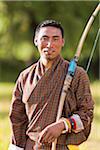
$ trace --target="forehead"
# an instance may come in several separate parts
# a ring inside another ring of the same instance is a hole
[[[61,31],[59,28],[54,27],[50,26],[48,26],[40,28],[38,35],[39,36],[45,36],[43,35],[50,36],[62,36]]]

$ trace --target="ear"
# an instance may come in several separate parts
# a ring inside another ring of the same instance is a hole
[[[37,46],[37,39],[35,37],[34,42],[35,46]]]
[[[62,40],[62,48],[64,46],[65,42],[64,37]]]

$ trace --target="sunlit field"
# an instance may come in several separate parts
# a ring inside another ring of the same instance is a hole
[[[7,150],[8,148],[9,143],[10,139],[10,128],[8,115],[10,106],[11,96],[11,95],[14,85],[13,83],[0,83],[0,150]],[[100,145],[100,82],[94,82],[91,86],[92,94],[95,102],[94,119],[92,127],[92,130],[88,140],[86,141],[88,142],[86,142],[81,145],[80,146],[80,150],[98,150]]]

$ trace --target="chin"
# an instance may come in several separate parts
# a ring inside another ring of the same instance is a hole
[[[54,55],[42,55],[44,59],[46,59],[52,61],[59,55],[56,56]]]
[[[46,59],[51,60],[51,61],[55,59],[57,57],[49,56],[47,57],[46,58]]]

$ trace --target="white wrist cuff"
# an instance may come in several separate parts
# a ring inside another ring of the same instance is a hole
[[[66,121],[65,118],[62,118],[59,120],[63,121],[63,122],[65,126],[65,131],[64,129],[62,133],[64,133],[68,132],[68,126]]]
[[[24,150],[24,148],[21,148],[13,144],[10,144],[8,150]]]
[[[77,133],[83,130],[84,128],[82,121],[79,115],[78,114],[74,114],[70,117],[73,118],[75,120],[76,124],[76,128],[77,129],[73,130],[73,132]]]

